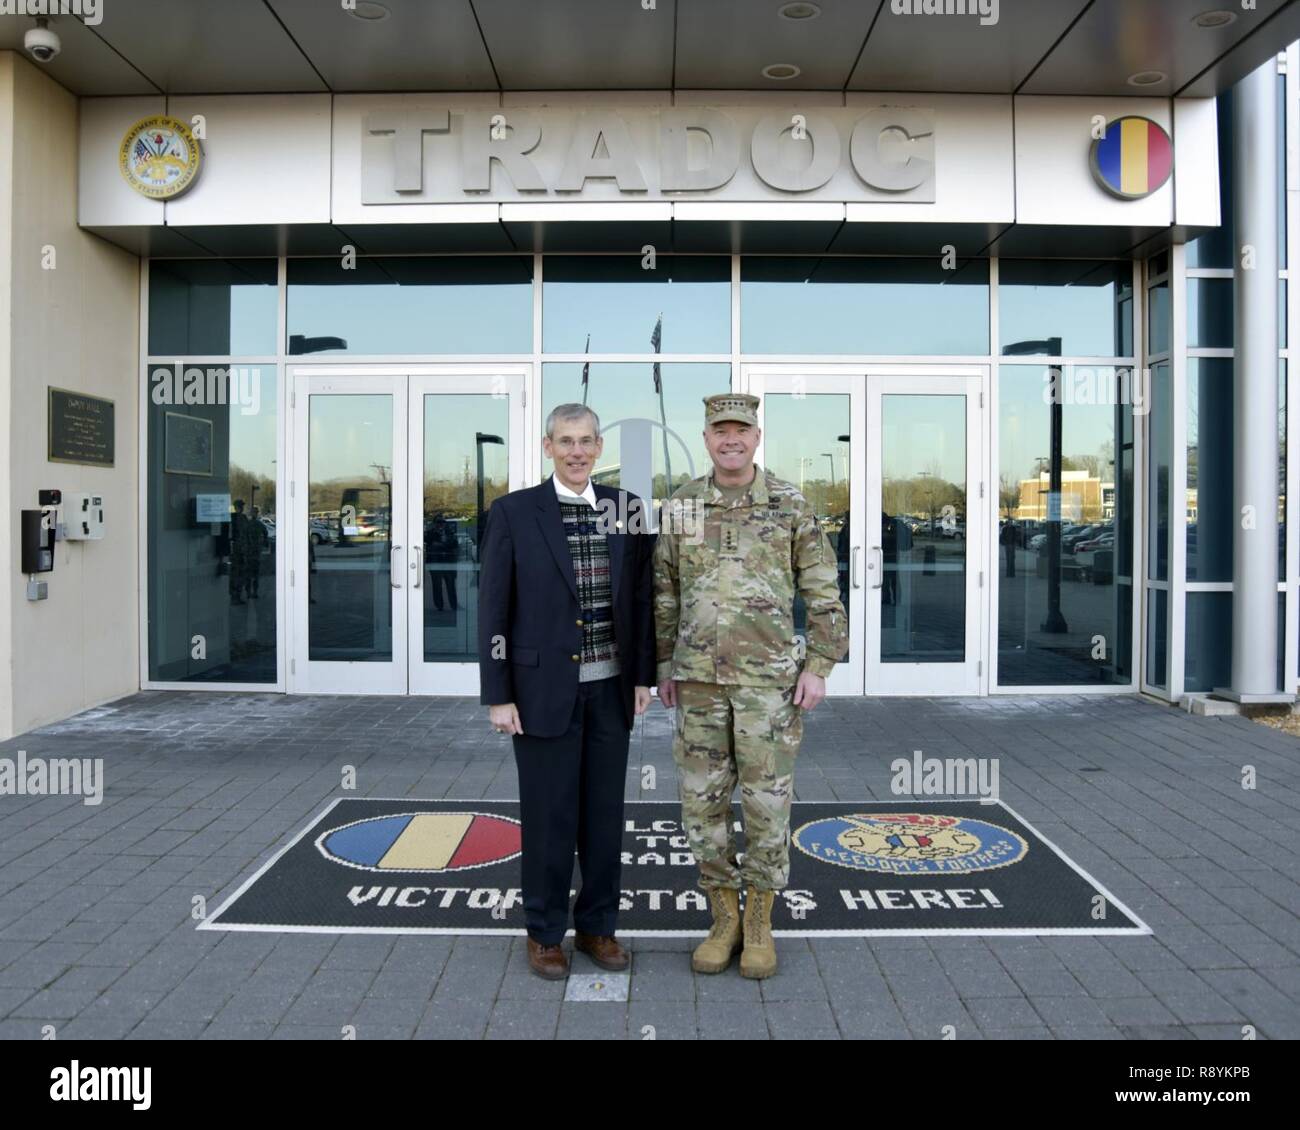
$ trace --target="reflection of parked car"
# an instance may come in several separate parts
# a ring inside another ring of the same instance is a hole
[[[327,519],[310,519],[310,540],[313,545],[319,545],[323,543],[329,543],[337,540],[337,529]]]
[[[1115,536],[1111,533],[1106,533],[1094,538],[1075,544],[1075,553],[1086,553],[1113,546]]]
[[[1047,535],[1041,533],[1035,535],[1029,539],[1028,548],[1035,551],[1040,551],[1046,546],[1047,540]]]
[[[1096,525],[1082,527],[1068,535],[1064,535],[1061,540],[1062,550],[1067,553],[1074,553],[1080,543],[1091,539],[1104,532],[1104,527]]]

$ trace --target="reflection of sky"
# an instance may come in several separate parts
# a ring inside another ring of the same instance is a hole
[[[475,483],[477,474],[476,433],[502,438],[505,444],[483,443],[484,479],[502,483],[508,480],[509,404],[507,396],[495,398],[488,394],[429,394],[424,397],[424,479],[450,484]]]
[[[639,431],[647,446],[639,448],[650,460],[653,474],[664,474],[663,442],[658,398],[654,389],[651,363],[591,363],[588,404],[599,415],[605,437],[604,449],[595,474],[598,481],[645,490],[646,466],[635,467],[632,482],[622,482],[620,472],[625,457],[624,442],[634,421],[649,421],[649,426]],[[703,397],[730,390],[730,365],[721,363],[665,363],[661,365],[667,423],[670,432],[669,453],[675,483],[687,473],[696,478],[712,467],[703,444]],[[548,363],[543,366],[543,418],[560,403],[582,402],[581,363]],[[630,421],[619,427],[610,427],[619,421]],[[543,468],[544,475],[551,471],[549,462]]]
[[[276,371],[274,367],[234,366],[228,388],[230,399],[230,459],[232,464],[258,475],[275,478],[276,466],[277,424]],[[254,387],[254,381],[260,395],[257,414],[245,415],[241,407],[233,402],[242,387]]]
[[[1016,286],[1003,284],[999,288],[1000,339],[1002,349],[1021,341],[1039,341],[1058,336],[1062,338],[1062,356],[1088,356],[1109,357],[1120,356],[1116,335],[1116,290],[1114,286]]]
[[[273,355],[276,351],[278,298],[275,260],[154,260],[149,275],[149,309],[148,347],[152,356],[232,356]]]
[[[1022,366],[1003,365],[999,373],[1001,473],[1013,487],[1022,480],[1036,478],[1040,469],[1039,457],[1050,457],[1050,406],[1045,396],[1048,370],[1034,365]],[[1115,411],[1113,403],[1099,405],[1072,403],[1067,393],[1062,414],[1062,453],[1064,457],[1097,456],[1102,460],[1102,478],[1113,482],[1113,469],[1104,465],[1113,457]],[[1079,367],[1073,370],[1076,375],[1095,372],[1099,383],[1104,376],[1108,384],[1112,369]]]
[[[277,288],[268,286],[233,286],[230,291],[230,345],[229,352],[231,356],[258,356],[276,353],[277,309]]]
[[[312,337],[333,336],[345,339],[348,354],[482,353],[530,353],[532,349],[532,285],[528,283],[489,286],[349,285],[289,285],[288,312],[289,333]],[[337,354],[345,351],[325,350],[321,354]]]
[[[964,484],[966,476],[966,421],[964,396],[887,394],[883,398],[883,420],[882,453],[883,477],[887,480],[911,479],[923,475],[958,485]]]
[[[637,271],[634,280],[587,282],[557,281],[547,278],[543,285],[543,341],[546,352],[584,353],[589,332],[591,353],[645,353],[653,351],[650,339],[659,315],[663,313],[661,353],[730,353],[730,261],[722,260],[721,280],[699,281],[672,277],[664,266],[656,271]]]
[[[742,350],[762,354],[984,354],[988,353],[989,293],[988,286],[903,283],[896,281],[873,283],[834,283],[744,281],[741,286]]]
[[[837,483],[844,481],[851,471],[849,464],[850,445],[837,439],[852,432],[850,395],[840,393],[807,394],[797,399],[792,394],[772,394],[766,395],[764,407],[763,466],[778,477],[794,484],[831,480],[831,461],[825,453],[831,453],[834,460],[834,478]]]
[[[309,434],[309,478],[314,483],[346,478],[380,481],[380,472],[371,464],[379,464],[385,471],[384,477],[391,480],[393,468],[392,434],[393,430],[392,396],[386,395],[337,394],[314,394],[310,396]]]
[[[764,465],[779,477],[798,485],[802,481],[831,480],[831,463],[826,454],[833,454],[835,482],[842,482],[849,472],[850,444],[838,438],[852,433],[849,394],[812,393],[796,398],[790,394],[768,394],[765,400]],[[926,473],[957,484],[964,482],[966,467],[964,397],[950,396],[890,394],[884,397],[883,473],[886,479],[906,479]]]

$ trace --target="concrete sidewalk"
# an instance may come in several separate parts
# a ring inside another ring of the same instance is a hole
[[[357,767],[357,797],[514,798],[518,788],[508,739],[490,731],[484,708],[466,699],[327,697],[146,691],[0,745],[0,757],[103,757],[107,786],[99,807],[72,797],[0,796],[0,1037],[37,1040],[49,1024],[60,1038],[337,1038],[351,1024],[358,1038],[942,1038],[950,1025],[958,1038],[1241,1038],[1247,1024],[1263,1039],[1300,1036],[1300,740],[1241,718],[1200,718],[1128,697],[830,700],[809,718],[795,779],[799,800],[891,800],[889,761],[921,748],[927,756],[1000,757],[1001,797],[1154,928],[1155,937],[779,939],[780,973],[764,983],[690,972],[691,939],[634,939],[628,1003],[565,1002],[565,986],[530,975],[521,938],[222,933],[196,931],[191,907],[201,897],[210,911],[339,793],[342,768]],[[676,797],[668,718],[656,703],[633,734],[628,798]],[[657,791],[639,791],[645,765],[657,769]],[[1242,789],[1245,766],[1254,766],[1259,787]],[[579,954],[573,972],[596,972]]]

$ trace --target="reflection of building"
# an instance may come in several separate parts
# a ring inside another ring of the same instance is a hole
[[[1115,483],[1102,481],[1085,470],[1068,470],[1062,472],[1061,520],[1073,522],[1113,521],[1115,514]],[[1022,480],[1019,485],[1019,505],[1013,515],[1019,521],[1047,521],[1050,517],[1049,511],[1050,479],[1046,471],[1039,478]]]

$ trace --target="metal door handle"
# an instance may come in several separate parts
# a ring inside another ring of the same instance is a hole
[[[404,587],[394,579],[396,574],[393,568],[392,557],[394,553],[402,549],[401,545],[394,545],[390,544],[390,584],[392,588],[397,589]]]
[[[851,554],[850,580],[852,589],[860,589],[862,586],[858,574],[859,557],[862,547],[860,546],[853,546]]]
[[[412,548],[415,555],[415,559],[410,567],[418,573],[412,586],[413,588],[418,589],[421,587],[423,568],[422,547],[418,545]]]
[[[884,566],[883,549],[879,546],[874,546],[872,551],[878,555],[879,567],[874,563],[867,567],[873,571],[878,571],[877,581],[871,587],[874,589],[883,589],[883,570]]]

